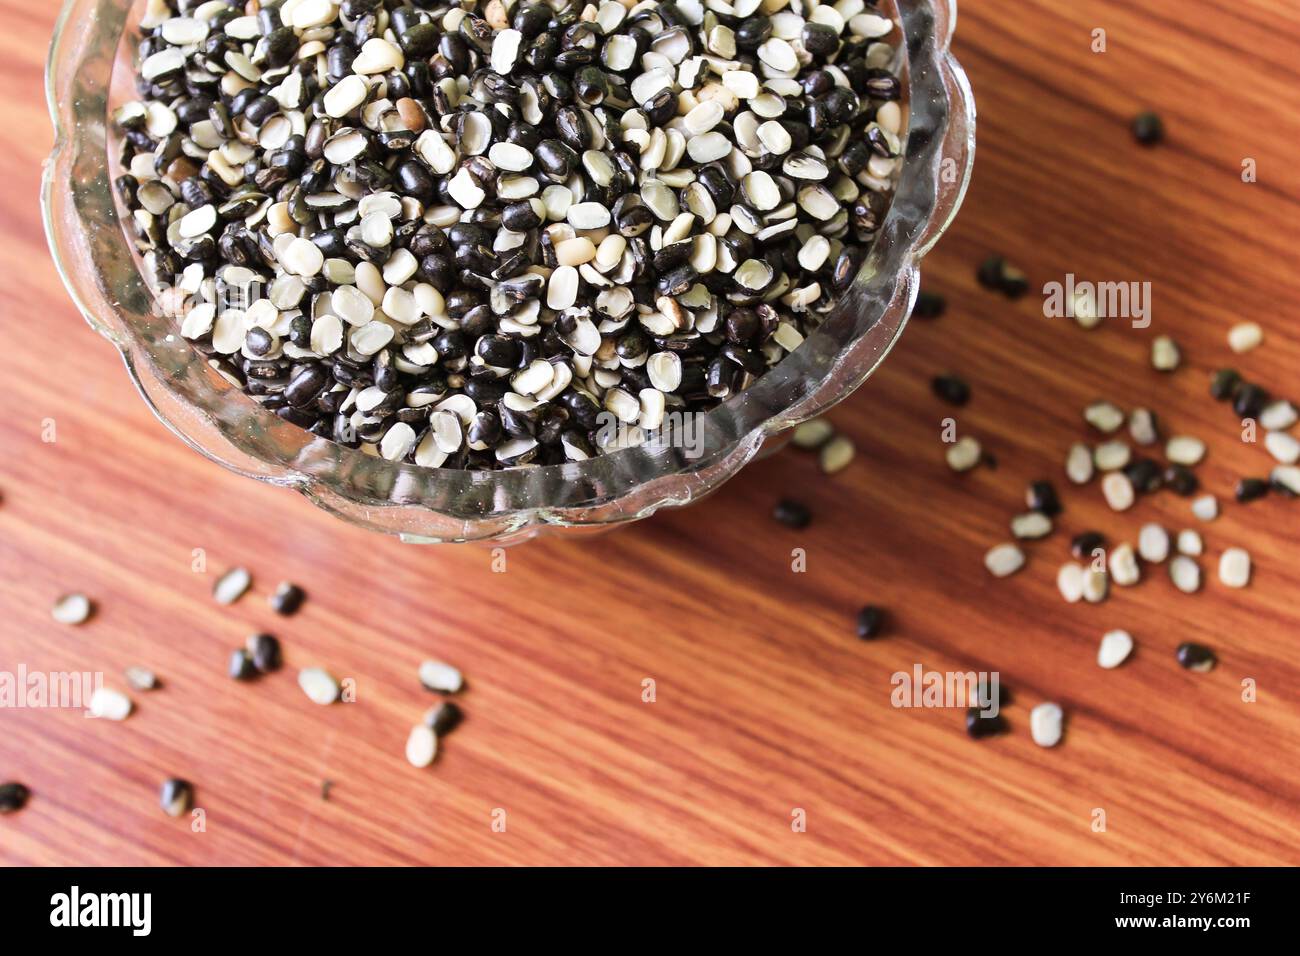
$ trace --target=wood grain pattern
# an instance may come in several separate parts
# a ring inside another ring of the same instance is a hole
[[[92,335],[67,299],[46,254],[36,201],[40,164],[50,145],[39,76],[55,8],[1,0],[0,311],[7,334],[0,361],[6,401],[0,436],[0,670],[104,670],[147,663],[166,683],[120,725],[57,710],[0,710],[0,778],[24,780],[35,794],[25,811],[0,819],[0,862],[11,864],[1271,864],[1300,862],[1300,611],[1295,552],[1300,505],[1275,499],[1236,507],[1205,528],[1207,589],[1193,598],[1176,593],[1161,568],[1101,606],[1065,606],[1052,583],[1071,534],[1090,527],[1130,541],[1143,520],[1192,526],[1186,500],[1161,495],[1115,516],[1094,486],[1071,494],[1057,534],[1033,546],[1027,571],[995,584],[980,566],[1033,477],[1059,476],[1065,448],[1084,433],[1078,410],[1098,395],[1155,408],[1169,425],[1211,441],[1204,481],[1225,499],[1236,475],[1267,472],[1265,452],[1240,443],[1231,412],[1205,398],[1208,370],[1227,362],[1226,328],[1247,317],[1266,326],[1267,346],[1235,362],[1257,382],[1300,399],[1295,251],[1300,245],[1300,8],[1284,0],[1140,2],[988,0],[963,5],[956,49],[976,88],[981,124],[974,186],[956,225],[927,262],[927,283],[951,301],[943,320],[913,324],[881,372],[830,417],[858,443],[859,460],[832,479],[792,450],[755,465],[706,502],[594,540],[548,540],[510,551],[502,574],[486,549],[408,547],[340,525],[292,494],[231,476],[186,449],[146,412],[109,346]],[[1142,332],[1114,322],[1092,333],[1042,315],[1037,294],[1013,304],[974,285],[973,265],[991,250],[1005,253],[1039,283],[1064,277],[1153,282],[1153,327]],[[888,675],[919,662],[932,669],[998,669],[1015,694],[1012,735],[978,744],[965,738],[960,712],[892,709]],[[429,772],[403,761],[404,735],[430,701],[413,676],[426,655],[454,661],[468,674],[467,719]],[[1001,466],[955,479],[942,465],[939,406],[927,384],[941,370],[959,370],[976,388],[958,423],[997,455]],[[224,678],[225,655],[255,628],[273,628],[287,644],[288,670],[250,686]],[[319,709],[294,686],[293,670],[312,663],[357,680],[358,703]],[[158,782],[172,773],[195,781],[208,829],[195,833],[156,809]],[[1028,738],[1028,708],[1058,699],[1070,714],[1065,744],[1045,752]],[[256,593],[224,612],[208,596],[215,573],[238,562],[255,571]],[[1229,593],[1212,574],[1220,550],[1245,545],[1257,566],[1250,589]],[[78,630],[51,622],[49,604],[69,588],[93,594],[101,612]],[[1102,673],[1093,661],[1101,632],[1126,626],[1140,646],[1122,670]],[[1132,145],[1126,123],[1145,106],[1166,116],[1170,142],[1150,151]],[[302,582],[311,598],[297,618],[275,620],[264,599],[281,577]],[[853,637],[852,616],[867,599],[891,609],[891,636],[866,644]],[[806,499],[817,518],[803,534],[774,526],[767,512],[781,493]],[[1188,637],[1213,645],[1222,664],[1207,676],[1179,670],[1172,649]],[[1170,378],[1146,365],[1151,337],[1164,331],[1179,339],[1188,362]],[[1108,30],[1108,53],[1089,52],[1092,28]],[[1259,182],[1241,183],[1242,157],[1258,160]],[[808,572],[790,572],[793,546],[807,548]],[[206,549],[209,573],[190,571],[192,548]],[[1242,678],[1258,681],[1258,703],[1240,701]],[[794,807],[807,810],[807,833],[791,832]],[[1107,811],[1107,833],[1089,829],[1096,807]],[[657,702],[640,700],[645,677],[657,681]],[[54,419],[58,441],[41,442],[42,420]],[[507,832],[492,832],[493,809],[507,811]]]

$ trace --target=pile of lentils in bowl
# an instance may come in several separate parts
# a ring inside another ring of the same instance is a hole
[[[675,414],[705,411],[743,389],[802,343],[851,284],[886,212],[902,148],[896,24],[866,0],[590,0],[342,0],[248,0],[146,0],[138,49],[137,99],[115,110],[124,171],[116,181],[153,289],[212,367],[280,418],[328,439],[395,461],[472,470],[579,460],[645,440]]]

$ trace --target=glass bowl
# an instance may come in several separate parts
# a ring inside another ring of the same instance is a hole
[[[296,490],[318,506],[355,525],[422,543],[473,541],[515,542],[548,530],[594,531],[647,517],[661,508],[686,505],[708,494],[755,457],[766,442],[846,398],[874,371],[902,332],[919,288],[919,262],[950,224],[968,186],[974,154],[975,109],[967,77],[948,49],[956,20],[956,0],[897,0],[883,4],[901,25],[906,143],[895,194],[877,240],[849,293],[800,347],[745,390],[697,419],[690,449],[651,443],[561,465],[527,466],[492,472],[434,469],[387,461],[315,436],[267,412],[213,370],[153,301],[122,226],[111,185],[114,164],[110,109],[133,96],[133,40],[142,5],[125,0],[66,0],[55,30],[47,70],[47,98],[57,137],[43,179],[42,206],[49,242],[63,281],[90,325],[118,348],[133,382],[159,419],[191,447],[238,474]]]

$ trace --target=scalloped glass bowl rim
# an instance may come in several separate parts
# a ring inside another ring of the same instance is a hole
[[[112,304],[127,297],[108,295],[102,273],[92,289],[75,280],[71,265],[103,273],[100,262],[79,246],[68,250],[59,215],[75,211],[59,204],[58,186],[76,192],[69,166],[96,126],[84,122],[76,107],[59,105],[59,56],[67,29],[102,30],[98,15],[72,21],[72,13],[95,0],[66,0],[54,35],[47,71],[47,95],[57,137],[43,181],[42,208],[54,259],[68,289],[89,323],[117,346],[139,391],[159,418],[190,445],[213,460],[244,475],[299,490],[319,506],[357,524],[414,539],[443,540],[497,539],[536,526],[604,525],[636,520],[664,506],[685,504],[714,489],[756,455],[764,440],[817,414],[851,394],[879,365],[904,327],[918,288],[918,264],[954,218],[968,184],[974,153],[974,106],[966,76],[948,50],[956,18],[956,0],[897,0],[907,58],[908,147],[897,190],[879,235],[852,290],[805,343],[746,390],[701,417],[705,454],[688,459],[679,448],[640,446],[572,463],[476,472],[391,463],[310,435],[257,406],[192,353],[215,403],[207,408],[158,371],[156,353]],[[118,243],[128,249],[106,175],[101,185]],[[215,404],[237,399],[244,422],[232,422]],[[137,271],[122,280],[147,302],[149,295]],[[956,178],[945,187],[940,176],[944,160],[957,162]],[[406,512],[399,521],[377,520],[376,510]],[[122,59],[118,31],[109,72]],[[97,117],[100,141],[105,143],[106,115]],[[105,114],[111,76],[105,79]]]

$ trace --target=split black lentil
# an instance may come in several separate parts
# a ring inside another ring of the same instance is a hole
[[[940,294],[921,289],[918,293],[912,312],[912,316],[921,319],[934,319],[942,316],[946,310],[947,303],[945,298]]]
[[[1235,369],[1225,368],[1216,371],[1211,379],[1210,392],[1211,396],[1217,400],[1224,401],[1232,399],[1242,382],[1240,374]]]
[[[965,721],[966,729],[969,736],[975,739],[982,739],[1004,733],[1009,729],[1004,717],[999,713],[995,715],[985,715],[980,707],[972,707],[967,710]]]
[[[1176,657],[1180,665],[1186,669],[1204,672],[1211,670],[1217,664],[1217,657],[1210,648],[1195,642],[1184,642],[1176,648]]]
[[[1233,396],[1233,410],[1239,417],[1257,419],[1270,400],[1270,395],[1266,390],[1255,384],[1242,382],[1236,390]]]
[[[1199,480],[1189,467],[1179,464],[1170,464],[1165,468],[1162,478],[1163,485],[1178,495],[1185,497],[1196,493],[1200,485]]]
[[[231,652],[228,665],[228,676],[234,680],[245,681],[251,680],[259,673],[250,654],[243,648],[239,648]]]
[[[257,671],[263,673],[270,673],[279,669],[283,662],[281,644],[272,634],[258,633],[249,637],[246,643],[246,651]]]
[[[1238,481],[1235,490],[1235,499],[1240,503],[1246,503],[1257,500],[1266,496],[1270,488],[1270,480],[1258,478],[1243,478]]]
[[[20,810],[24,807],[30,798],[30,789],[20,782],[7,782],[0,785],[0,814],[6,814]]]
[[[1136,116],[1132,122],[1132,130],[1134,137],[1139,144],[1146,146],[1156,145],[1163,141],[1165,134],[1163,121],[1159,115],[1150,111],[1144,111]]]
[[[1028,278],[1020,269],[1008,263],[1006,259],[999,255],[992,255],[984,260],[978,267],[976,275],[977,279],[982,286],[1002,293],[1009,298],[1018,299],[1028,291]]]
[[[164,812],[173,817],[179,817],[188,812],[193,807],[194,791],[192,786],[188,781],[178,778],[169,778],[163,782],[160,788],[159,803]]]
[[[288,581],[281,583],[269,599],[270,605],[275,612],[284,616],[290,616],[297,613],[304,601],[306,596],[302,588]]]
[[[151,0],[140,23],[138,98],[115,111],[126,172],[116,180],[157,294],[182,317],[181,331],[217,370],[270,412],[319,436],[396,461],[472,470],[576,460],[639,441],[671,412],[705,410],[750,385],[813,331],[852,283],[883,221],[902,150],[902,84],[893,72],[895,24],[869,4],[850,18],[804,17],[801,7],[767,15],[754,0],[686,12],[672,4],[439,2],[405,6],[366,0],[297,3],[282,21],[278,5],[264,2],[256,15],[190,0]]]
[[[885,622],[885,615],[882,609],[873,605],[866,605],[859,611],[856,621],[856,632],[858,637],[862,639],[872,639],[880,635]]]
[[[1106,537],[1098,531],[1085,531],[1075,536],[1071,541],[1071,552],[1074,557],[1079,559],[1090,558],[1096,550],[1106,548]]]
[[[971,390],[969,384],[955,375],[947,374],[937,376],[932,379],[931,386],[935,395],[944,401],[957,406],[963,406],[970,400]]]
[[[1151,459],[1143,457],[1135,457],[1124,467],[1123,471],[1137,491],[1144,493],[1152,493],[1159,490],[1163,484],[1163,473],[1161,467]]]
[[[1041,479],[1030,482],[1026,492],[1026,506],[1033,511],[1037,511],[1049,516],[1054,517],[1062,513],[1063,507],[1053,484],[1049,480]]]
[[[803,529],[809,526],[812,516],[808,507],[799,502],[789,499],[781,499],[775,506],[773,510],[773,517],[782,524],[795,529]]]
[[[424,718],[425,725],[431,729],[437,737],[442,737],[454,730],[464,719],[463,710],[455,703],[451,701],[443,701],[429,709]]]

